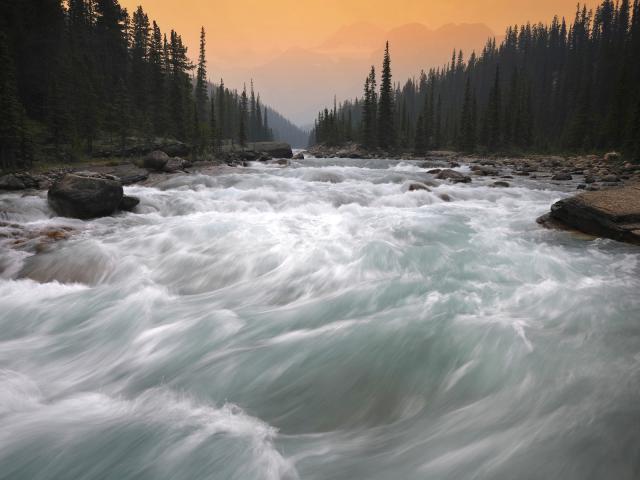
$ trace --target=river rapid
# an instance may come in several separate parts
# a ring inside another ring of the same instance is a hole
[[[542,229],[534,220],[573,188],[516,178],[508,189],[489,188],[493,180],[474,177],[473,184],[441,184],[428,190],[409,191],[410,182],[433,180],[416,162],[384,160],[305,159],[287,168],[253,163],[249,168],[221,168],[213,174],[170,175],[154,186],[130,186],[125,191],[142,199],[137,212],[87,222],[52,217],[44,194],[0,196],[0,396],[0,478],[13,480],[86,479],[344,480],[483,479],[640,479],[640,252],[637,247]],[[13,248],[8,230],[67,229],[71,234],[67,240]]]

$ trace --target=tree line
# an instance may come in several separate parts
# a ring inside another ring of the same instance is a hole
[[[201,31],[198,64],[191,63],[181,36],[173,30],[166,32],[139,7],[131,15],[114,0],[0,0],[0,169],[27,167],[39,156],[67,159],[94,152],[97,142],[115,144],[124,149],[132,136],[139,139],[170,138],[189,143],[197,156],[224,143],[272,140],[267,111],[252,86],[240,92],[226,88],[222,79],[218,85],[209,84],[207,74],[205,29]]]
[[[579,5],[572,25],[556,16],[551,23],[508,27],[504,40],[498,46],[495,39],[489,39],[479,56],[474,52],[466,60],[462,51],[454,51],[451,62],[443,67],[421,72],[418,79],[410,79],[403,85],[391,86],[390,54],[388,44],[385,51],[379,92],[376,88],[376,72],[373,66],[365,80],[363,97],[324,110],[318,116],[309,142],[335,145],[355,141],[367,148],[414,150],[419,153],[438,148],[454,148],[467,152],[548,152],[555,151],[578,152],[619,149],[629,158],[640,160],[640,2],[605,0],[593,11]]]

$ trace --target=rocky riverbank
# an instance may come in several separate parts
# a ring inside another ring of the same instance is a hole
[[[402,160],[414,161],[436,180],[452,183],[471,183],[474,177],[489,177],[494,188],[509,188],[516,177],[527,177],[531,180],[562,185],[562,189],[576,188],[587,193],[555,204],[550,214],[540,219],[539,223],[549,227],[576,229],[590,234],[636,243],[640,232],[640,209],[638,205],[640,178],[640,165],[625,162],[616,154],[569,157],[539,155],[520,158],[467,156],[448,151],[436,151],[420,157],[402,155]],[[48,190],[49,204],[58,215],[83,219],[109,215],[119,211],[134,211],[139,199],[123,196],[122,186],[139,183],[153,185],[167,175],[178,173],[212,172],[221,166],[243,167],[252,162],[270,162],[285,166],[289,164],[289,158],[300,159],[305,157],[299,154],[295,158],[289,146],[275,143],[261,145],[263,150],[230,151],[219,153],[216,158],[193,163],[178,157],[171,157],[166,152],[154,151],[141,158],[116,164],[80,165],[75,168],[67,167],[38,174],[26,172],[10,174],[0,177],[0,190]],[[311,155],[342,158],[371,158],[371,154],[363,151],[353,144],[347,151],[316,146],[308,151]],[[417,179],[409,191],[427,188],[422,179]],[[470,172],[460,171],[460,165],[468,165]],[[274,159],[269,153],[277,153],[281,158]],[[376,156],[386,157],[385,152],[378,152]]]
[[[471,165],[475,174],[489,176],[523,176],[560,182],[577,181],[576,189],[592,191],[621,186],[627,183],[640,183],[640,164],[627,162],[617,153],[611,152],[604,155],[565,156],[549,155],[530,155],[523,157],[495,156],[485,157],[464,154],[453,151],[432,151],[422,155],[377,150],[369,151],[356,144],[352,143],[340,146],[315,145],[307,150],[310,154],[320,158],[381,159],[385,158],[424,161],[427,167],[445,165],[456,167],[462,164]]]

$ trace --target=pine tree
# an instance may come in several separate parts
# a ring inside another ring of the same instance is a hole
[[[485,117],[487,137],[487,147],[489,151],[494,152],[501,147],[501,97],[500,74],[500,67],[496,66],[495,75],[493,85],[489,95],[489,102],[487,108]]]
[[[254,89],[253,79],[251,79],[250,86],[249,112],[249,123],[248,136],[251,141],[255,141],[258,135],[257,113],[256,98],[255,94]]]
[[[436,148],[440,148],[442,145],[442,98],[440,94],[438,97],[436,110],[435,114],[434,135],[434,139],[433,146]]]
[[[2,65],[0,72],[0,117],[0,168],[4,170],[29,166],[31,161],[30,153],[26,147],[29,142],[29,135],[27,131],[24,110],[18,99],[13,63],[9,50],[4,32],[0,31],[0,65]]]
[[[165,98],[166,67],[163,60],[163,39],[161,31],[155,20],[152,25],[152,31],[148,54],[149,62],[149,96],[151,105],[150,112],[155,135],[162,136],[166,134],[168,129],[168,123]]]
[[[196,77],[195,93],[198,116],[201,122],[206,122],[207,115],[208,95],[207,73],[206,66],[206,35],[204,27],[202,26],[200,36],[199,53]]]
[[[238,136],[239,143],[241,147],[245,147],[247,142],[247,124],[248,104],[248,100],[246,88],[245,84],[241,97],[240,104]]]
[[[476,131],[475,104],[475,96],[472,92],[471,79],[469,76],[466,83],[464,98],[464,103],[462,108],[459,147],[463,152],[472,152],[475,150],[476,142]]]
[[[216,93],[212,92],[210,101],[209,124],[209,133],[210,141],[212,149],[217,150],[219,147],[219,141],[218,128],[216,120],[215,98],[215,94]]]
[[[376,76],[375,69],[372,65],[370,71],[365,81],[363,102],[362,109],[362,129],[363,143],[366,148],[374,148],[376,145],[376,140],[377,132],[376,128],[377,112]]]
[[[217,94],[218,114],[218,127],[219,137],[221,144],[223,139],[228,139],[230,136],[228,131],[229,127],[226,118],[227,116],[226,99],[224,81],[221,79]]]
[[[396,144],[396,136],[394,120],[394,108],[391,64],[388,41],[386,44],[382,71],[378,112],[378,144],[381,148],[388,149],[394,148]]]

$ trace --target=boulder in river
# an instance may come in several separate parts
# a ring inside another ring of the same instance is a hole
[[[163,169],[164,172],[169,173],[173,173],[177,172],[182,171],[186,168],[189,163],[185,160],[179,157],[173,157],[168,160]]]
[[[52,209],[60,216],[88,219],[111,215],[118,209],[123,197],[123,190],[121,182],[114,176],[89,172],[78,172],[71,174],[66,174],[52,185],[48,192],[48,202]]]
[[[140,202],[140,199],[136,197],[124,195],[118,207],[118,209],[122,211],[126,211],[130,212],[134,210]]]
[[[496,181],[490,185],[490,187],[497,188],[509,188],[510,186],[511,185],[507,182],[505,181]]]
[[[282,142],[256,142],[249,144],[250,149],[255,151],[264,153],[271,157],[276,158],[287,158],[289,159],[293,157],[293,152],[291,147],[289,144]]]
[[[557,173],[559,174],[555,174],[551,179],[551,180],[556,181],[569,181],[573,178],[571,174],[567,173]]]
[[[539,223],[546,224],[550,221],[592,235],[640,245],[640,185],[609,189],[601,191],[586,192],[557,202],[551,208],[551,212],[538,220]]]
[[[419,191],[421,190],[429,192],[431,191],[428,186],[423,183],[415,182],[409,185],[408,191],[412,192],[415,191]]]
[[[148,171],[144,169],[138,167],[132,164],[126,164],[124,165],[120,165],[116,167],[112,170],[112,174],[119,179],[123,185],[128,185],[143,181],[147,179],[149,175]]]
[[[294,160],[304,160],[304,153],[300,152],[296,154],[291,158]]]
[[[497,176],[499,175],[499,171],[495,167],[483,165],[475,165],[471,167],[471,168],[474,173],[474,175],[485,176]]]
[[[471,178],[461,173],[454,170],[445,169],[438,174],[436,178],[443,180],[449,180],[454,183],[469,183],[472,181]]]
[[[143,158],[142,163],[142,167],[152,170],[159,171],[163,171],[170,159],[170,158],[166,153],[162,151],[157,150],[150,153]]]

